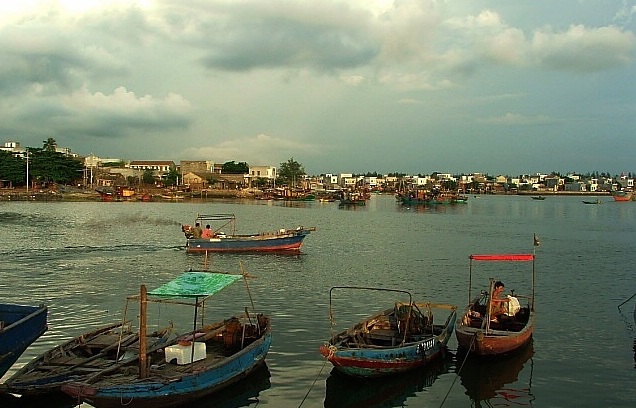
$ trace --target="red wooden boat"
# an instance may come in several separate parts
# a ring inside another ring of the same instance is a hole
[[[502,254],[470,255],[469,290],[469,304],[464,313],[458,321],[456,332],[459,348],[467,352],[482,356],[489,356],[506,355],[519,349],[531,340],[535,324],[534,298],[535,276],[535,258],[534,254]],[[491,306],[495,283],[494,279],[490,279],[490,290],[481,292],[479,296],[473,298],[471,294],[472,272],[473,261],[494,262],[532,262],[532,282],[530,295],[521,295],[512,293],[509,295],[508,309],[505,314],[496,319],[491,318]],[[535,240],[535,245],[539,241]]]
[[[622,191],[613,191],[612,195],[615,201],[622,202],[631,201],[633,193],[624,191],[620,190]]]

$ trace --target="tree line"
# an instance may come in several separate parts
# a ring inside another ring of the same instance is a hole
[[[54,139],[50,138],[43,142],[43,148],[26,148],[26,159],[15,156],[9,152],[4,151],[0,151],[0,180],[4,184],[8,183],[12,185],[26,185],[27,181],[27,172],[30,181],[45,185],[50,182],[64,184],[70,183],[82,177],[83,173],[83,164],[82,160],[68,156],[62,153],[56,151],[57,145]]]

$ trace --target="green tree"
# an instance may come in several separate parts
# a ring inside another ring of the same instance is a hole
[[[210,176],[206,179],[207,181],[209,186],[212,187],[213,187],[218,183],[219,179],[215,176]]]
[[[142,176],[142,182],[145,184],[153,184],[155,183],[155,179],[153,171],[149,169],[145,169]]]
[[[67,184],[71,182],[82,178],[83,174],[83,163],[79,160],[54,151],[34,148],[29,148],[30,157],[29,168],[30,176],[36,180],[42,182],[53,182],[63,184]]]
[[[176,170],[177,169],[171,168],[166,176],[166,180],[165,181],[166,185],[171,186],[176,186],[178,182],[179,177],[180,173]]]
[[[21,185],[25,183],[26,175],[26,164],[25,160],[21,159],[6,151],[0,150],[0,180],[7,180],[14,184]]]
[[[139,180],[138,177],[132,176],[128,176],[126,177],[127,185],[131,187],[136,186],[139,184]]]
[[[234,161],[230,161],[223,164],[222,169],[222,173],[227,174],[245,174],[249,173],[249,167],[246,162],[242,162],[236,163]]]
[[[113,162],[101,163],[100,166],[106,168],[125,168],[125,162],[121,161],[117,162]]]
[[[442,188],[449,191],[453,191],[457,190],[457,182],[452,180],[445,180],[441,182],[441,184]]]
[[[298,184],[302,177],[306,174],[302,164],[296,161],[292,157],[285,162],[280,163],[280,166],[278,174],[279,179],[282,181],[282,184],[286,184],[289,186],[294,187]]]
[[[261,188],[266,186],[269,184],[269,180],[266,178],[262,177],[258,177],[254,180],[253,180],[252,184],[254,187]]]
[[[45,141],[43,141],[43,150],[45,151],[52,152],[56,152],[57,147],[57,143],[55,139],[51,138],[49,138]]]

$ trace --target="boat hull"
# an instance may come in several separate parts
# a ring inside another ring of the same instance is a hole
[[[614,194],[613,193],[613,197],[614,201],[621,202],[627,202],[632,200],[632,197],[633,193],[629,192],[630,193],[622,192],[618,192]]]
[[[187,403],[218,391],[223,388],[244,378],[264,364],[271,342],[271,334],[269,330],[263,336],[242,350],[219,363],[211,369],[200,371],[195,370],[173,381],[152,379],[119,385],[103,386],[97,386],[80,383],[70,383],[62,386],[62,391],[74,398],[82,400],[97,408],[120,407],[124,405],[131,408],[150,407],[171,407]]]
[[[535,317],[534,312],[530,312],[528,320],[523,329],[519,331],[497,330],[491,330],[487,331],[481,328],[472,327],[464,323],[464,318],[458,325],[455,331],[458,343],[458,347],[464,351],[480,356],[494,356],[511,354],[525,345],[532,339]]]
[[[2,303],[0,306],[0,320],[2,324],[0,328],[0,377],[2,377],[18,359],[31,344],[47,330],[47,318],[48,310],[46,306],[26,306]]]
[[[11,376],[4,384],[9,392],[27,397],[38,396],[54,393],[58,393],[62,384],[72,380],[79,381],[78,372],[73,370],[53,370],[42,366],[55,365],[62,366],[61,360],[67,360],[72,353],[75,347],[80,347],[82,343],[90,342],[99,335],[107,335],[123,325],[118,323],[102,327],[69,340],[61,345],[38,356]]]
[[[300,230],[278,235],[237,235],[207,239],[195,238],[191,238],[187,239],[186,248],[186,252],[190,253],[205,252],[250,252],[273,251],[299,251],[302,245],[304,238],[309,234],[309,230]]]
[[[417,369],[426,365],[431,361],[441,357],[445,352],[447,343],[438,341],[434,337],[420,342],[411,344],[400,347],[396,347],[384,350],[362,349],[335,350],[328,345],[321,345],[320,350],[321,354],[339,371],[347,375],[357,377],[378,377],[397,374]]]
[[[344,374],[355,377],[379,377],[398,374],[426,366],[432,361],[444,355],[447,344],[452,335],[456,320],[456,312],[453,306],[448,305],[450,313],[443,325],[428,326],[433,330],[420,334],[408,335],[408,341],[403,344],[404,334],[395,333],[392,329],[367,329],[373,322],[381,321],[383,316],[390,316],[392,310],[388,310],[369,319],[344,332],[319,348],[320,353],[333,364],[334,368]],[[352,346],[350,340],[342,341],[353,333],[352,339],[368,338],[356,346]],[[395,345],[380,345],[369,339],[380,339],[383,344],[398,343]]]

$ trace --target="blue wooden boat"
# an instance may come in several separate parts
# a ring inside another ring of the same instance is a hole
[[[242,314],[219,322],[208,324],[199,321],[201,316],[209,315],[204,310],[206,300],[227,286],[247,275],[237,275],[207,272],[187,272],[170,282],[148,293],[142,284],[140,294],[135,298],[139,301],[140,317],[140,339],[145,339],[146,305],[151,302],[193,306],[193,319],[195,328],[187,336],[183,335],[159,348],[120,362],[100,371],[94,373],[80,382],[71,382],[62,386],[62,391],[77,400],[85,402],[95,407],[171,407],[187,403],[217,391],[244,378],[264,364],[271,342],[270,319],[262,314],[251,313],[247,307]]]
[[[298,227],[294,229],[280,229],[275,231],[241,234],[236,234],[236,222],[234,214],[214,214],[210,215],[198,215],[195,221],[195,227],[198,223],[202,228],[209,224],[212,230],[209,237],[198,237],[193,226],[187,225],[182,225],[182,231],[186,238],[186,252],[191,253],[220,252],[250,252],[299,251],[305,238],[311,231],[315,231],[314,227],[307,228],[303,227]],[[224,232],[228,227],[230,232]]]
[[[86,332],[48,350],[32,360],[6,380],[4,386],[8,392],[26,397],[39,397],[59,393],[63,384],[70,381],[79,381],[95,372],[111,366],[123,356],[125,352],[134,350],[138,345],[138,334],[132,330],[131,321],[109,324]],[[158,345],[167,340],[162,335],[154,335],[154,340]],[[147,340],[150,344],[153,340]]]
[[[37,306],[27,306],[12,304],[0,303],[0,377],[2,377],[18,359],[29,346],[47,330],[47,315],[48,311],[47,307],[43,305]]]
[[[423,367],[444,354],[455,324],[457,307],[453,305],[426,302],[418,303],[413,302],[411,294],[405,291],[390,289],[339,286],[330,290],[330,316],[333,316],[333,289],[347,289],[395,292],[408,297],[408,302],[396,302],[393,308],[387,309],[356,324],[350,328],[331,336],[331,339],[320,347],[320,352],[339,372],[356,377],[377,377],[401,373]],[[440,323],[434,323],[434,310]],[[440,320],[439,314],[445,315]]]

